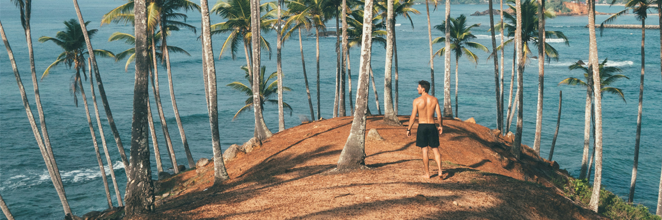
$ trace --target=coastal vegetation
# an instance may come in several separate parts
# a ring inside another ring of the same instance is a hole
[[[283,84],[287,79],[282,70],[281,51],[284,42],[296,34],[298,38],[304,84],[308,100],[311,121],[323,121],[322,112],[333,111],[334,118],[347,116],[348,137],[339,137],[344,144],[333,155],[335,163],[327,167],[329,176],[355,172],[367,172],[371,164],[366,164],[366,140],[368,116],[372,114],[368,107],[370,82],[374,92],[378,115],[385,115],[378,119],[390,126],[402,126],[398,114],[398,65],[396,23],[397,17],[404,17],[414,26],[411,16],[421,13],[413,8],[414,0],[346,0],[340,1],[318,0],[302,0],[269,2],[257,0],[219,0],[211,8],[207,0],[201,0],[200,5],[188,0],[129,0],[102,16],[101,24],[119,23],[134,25],[134,33],[114,32],[107,41],[122,41],[131,47],[117,54],[104,49],[93,49],[91,40],[97,33],[97,29],[88,30],[77,2],[73,0],[78,19],[65,20],[65,30],[56,33],[55,37],[42,36],[38,42],[54,42],[62,51],[41,75],[43,80],[55,66],[64,65],[75,72],[68,87],[72,88],[74,103],[78,104],[78,93],[82,96],[87,120],[109,208],[122,207],[127,218],[150,214],[155,210],[155,187],[152,178],[149,138],[152,138],[159,179],[164,172],[149,99],[150,85],[174,175],[184,171],[176,161],[175,148],[167,127],[167,118],[161,102],[158,71],[161,64],[165,66],[168,80],[169,94],[180,136],[190,170],[198,167],[193,158],[176,102],[170,52],[190,55],[187,50],[167,43],[173,32],[187,29],[197,35],[197,27],[186,22],[190,12],[201,13],[202,79],[197,88],[204,90],[205,102],[198,105],[207,107],[213,156],[213,186],[220,191],[231,179],[221,147],[222,136],[219,129],[219,103],[216,65],[214,49],[218,51],[220,57],[228,52],[233,60],[242,47],[247,64],[241,67],[247,83],[231,82],[226,86],[248,96],[232,119],[252,109],[254,124],[254,143],[259,145],[273,136],[264,119],[265,103],[275,104],[278,108],[279,133],[285,130],[284,111],[293,109],[283,98],[291,89]],[[430,3],[437,9],[439,1],[426,2],[431,94],[435,96],[434,56],[444,56],[443,115],[448,121],[459,117],[458,100],[459,59],[464,55],[475,65],[479,58],[472,49],[485,51],[494,62],[495,98],[496,124],[490,134],[498,140],[499,153],[511,158],[506,163],[536,160],[530,163],[553,163],[540,158],[545,62],[558,61],[562,54],[545,39],[555,39],[569,46],[569,39],[562,31],[546,30],[545,19],[553,19],[556,12],[565,10],[562,1],[526,0],[507,0],[510,12],[500,11],[500,22],[494,23],[493,0],[489,0],[491,49],[473,40],[472,28],[480,27],[464,15],[451,17],[451,3],[470,3],[474,0],[445,1],[445,20],[433,27],[430,20]],[[606,58],[599,62],[596,25],[588,25],[589,40],[588,63],[579,61],[568,67],[572,74],[579,73],[582,77],[569,77],[558,84],[586,87],[583,153],[580,173],[577,180],[559,181],[557,187],[565,189],[565,197],[580,202],[594,212],[614,219],[659,219],[642,206],[633,206],[641,135],[645,64],[645,23],[650,11],[662,12],[661,6],[647,0],[627,0],[626,9],[611,16],[598,26],[601,36],[604,25],[627,13],[632,13],[641,23],[641,69],[636,135],[630,191],[627,203],[602,187],[603,176],[602,139],[602,97],[605,92],[625,99],[622,89],[612,85],[622,79],[630,79],[619,68],[608,65]],[[30,26],[31,0],[12,0],[21,13],[21,24],[25,33],[39,124],[35,120],[10,46],[1,23],[0,28],[31,128],[65,215],[73,218],[50,141],[40,97]],[[133,62],[135,68],[131,128],[130,157],[127,157],[110,109],[95,57],[114,58],[116,62],[125,59],[125,72]],[[321,68],[320,49],[320,36],[334,19],[336,23],[336,66],[333,108],[322,105],[320,76],[326,74]],[[536,110],[536,129],[532,151],[522,143],[524,120],[524,71],[533,60],[538,62],[538,92]],[[97,104],[93,79],[96,79],[103,106],[124,167],[127,180],[125,196],[121,195],[107,147]],[[315,31],[316,71],[316,109],[309,86],[304,50],[301,31]],[[99,133],[118,203],[114,206],[83,83],[88,78]],[[512,44],[514,52],[508,109],[504,123],[504,48]],[[277,70],[266,76],[267,66],[260,63],[265,50],[271,58],[271,40],[261,34],[276,31]],[[374,42],[386,49],[384,75],[373,71],[372,58]],[[354,47],[360,48],[357,85],[352,85],[350,49]],[[451,104],[451,56],[455,57],[455,116]],[[587,0],[588,23],[595,24],[595,0]],[[374,77],[384,77],[383,99],[381,105]],[[8,219],[13,219],[10,210],[0,196],[0,206]],[[212,36],[227,36],[221,46],[212,46]],[[515,134],[509,131],[516,110],[517,118]],[[658,207],[657,214],[662,216],[662,182]],[[223,21],[210,24],[210,13]],[[495,31],[501,31],[501,42],[497,47]],[[442,43],[443,47],[433,54],[433,45]],[[593,140],[593,151],[589,159],[591,135]],[[516,83],[517,89],[514,100],[511,91]],[[433,39],[432,28],[436,29],[438,37]]]

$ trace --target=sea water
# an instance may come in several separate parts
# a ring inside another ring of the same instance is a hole
[[[29,125],[6,53],[0,52],[0,193],[17,219],[62,219],[63,211]],[[41,98],[52,146],[72,210],[76,215],[108,208],[81,99],[76,108],[70,88],[74,71],[62,65],[52,69],[49,75],[39,82]],[[624,198],[628,195],[634,150],[639,87],[641,30],[636,29],[607,29],[598,39],[599,59],[609,58],[608,65],[621,68],[630,79],[617,82],[612,86],[623,89],[626,101],[612,94],[605,94],[603,101],[603,186]],[[583,77],[581,71],[569,71],[568,66],[580,60],[588,61],[588,41],[587,16],[570,16],[547,19],[547,30],[562,31],[570,40],[569,46],[553,38],[547,41],[560,52],[559,60],[546,63],[541,155],[547,159],[556,124],[559,90],[564,92],[562,119],[554,156],[562,168],[577,176],[580,170],[583,144],[585,89],[556,84],[567,77]],[[175,92],[182,121],[194,159],[213,156],[201,72],[201,44],[197,33],[186,30],[173,33],[168,39],[169,45],[181,47],[191,55],[171,53],[172,72]],[[634,201],[655,209],[662,158],[659,132],[662,128],[662,85],[660,81],[659,30],[646,30],[646,72],[638,182]],[[224,85],[236,81],[247,84],[240,66],[246,64],[243,50],[239,47],[234,60],[228,50],[219,58],[219,51],[228,34],[213,36],[218,85],[219,119],[222,148],[243,143],[252,137],[254,121],[250,111],[232,119],[235,113],[243,106],[247,96]],[[398,17],[396,26],[399,61],[399,115],[410,114],[410,104],[416,96],[417,81],[430,79],[427,28],[424,4],[413,5],[421,14],[412,16],[414,27],[403,17]],[[479,59],[476,65],[461,57],[459,63],[459,118],[474,117],[478,123],[491,128],[496,124],[493,63],[485,52],[474,50]],[[52,36],[65,28],[63,21],[77,18],[71,1],[34,1],[31,21],[36,70],[38,78],[63,50],[51,42],[40,43],[36,40],[42,36]],[[125,60],[116,62],[112,59],[98,57],[99,68],[117,127],[128,156],[130,148],[130,132],[135,65],[129,65],[128,72],[124,71]],[[284,82],[293,91],[284,93],[284,101],[292,106],[294,112],[285,114],[286,127],[299,126],[301,117],[309,117],[310,113],[304,84],[297,35],[285,42],[282,53]],[[118,0],[110,1],[93,0],[79,2],[84,18],[91,21],[87,29],[99,29],[92,41],[94,49],[105,49],[118,53],[132,47],[121,42],[108,42],[108,37],[115,32],[133,33],[133,26],[121,24],[100,25],[101,15],[126,2]],[[25,37],[20,22],[18,10],[9,1],[2,1],[0,16],[12,47],[33,112],[37,116]],[[336,66],[335,37],[320,38],[320,72],[321,114],[323,118],[332,118]],[[533,146],[538,77],[537,60],[529,59],[524,76],[524,125],[523,144]],[[165,68],[160,68],[161,97],[167,123],[179,164],[188,165],[174,117],[169,95]],[[488,5],[453,5],[451,11],[453,18],[465,13],[469,24],[480,23],[472,32],[478,37],[475,41],[491,48],[488,16],[467,16],[473,12],[487,10]],[[317,102],[316,96],[315,37],[304,31],[303,43],[309,84],[315,110]],[[103,109],[100,109],[104,131],[122,195],[126,185],[124,169]],[[383,77],[385,52],[382,45],[374,44],[372,56],[376,85],[383,106]],[[274,31],[262,34],[271,43],[272,57],[264,50],[262,62],[269,74],[276,70]],[[436,97],[443,99],[443,57],[436,57],[435,62]],[[273,133],[277,131],[277,107],[267,103],[264,112],[265,121]],[[155,114],[155,124],[165,170],[171,167],[159,122]],[[352,82],[355,93],[359,70],[359,49],[354,47],[351,51]],[[505,48],[505,93],[507,97],[512,61],[512,45]],[[441,6],[431,12],[432,26],[442,24],[445,9]],[[200,27],[200,15],[196,12],[188,12],[187,24]],[[631,14],[617,19],[616,24],[641,24]],[[603,12],[617,12],[623,7],[598,6],[597,10]],[[377,112],[372,91],[370,91],[370,108],[373,113]],[[327,31],[335,31],[335,19],[327,23]],[[651,15],[646,24],[657,24],[657,15]],[[212,24],[224,21],[217,15],[211,14]],[[441,32],[433,29],[432,38],[442,36]],[[595,21],[602,22],[608,16],[597,15]],[[84,88],[90,97],[89,82],[85,81]],[[156,174],[155,162],[152,158],[152,172]],[[435,44],[434,51],[440,49],[444,44]]]

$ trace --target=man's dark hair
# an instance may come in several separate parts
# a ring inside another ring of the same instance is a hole
[[[425,80],[422,80],[417,83],[420,85],[423,89],[424,87],[425,92],[428,93],[430,89],[430,84],[429,82]]]

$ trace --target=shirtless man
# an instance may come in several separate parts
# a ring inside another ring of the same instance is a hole
[[[429,169],[428,146],[432,148],[438,168],[438,177],[442,179],[442,174],[440,154],[438,149],[439,145],[439,135],[441,135],[443,131],[443,122],[439,105],[437,98],[428,94],[430,87],[430,82],[421,79],[418,84],[417,90],[421,96],[413,101],[413,108],[406,134],[407,134],[408,138],[411,134],[411,129],[414,124],[417,113],[419,115],[418,122],[419,123],[416,141],[416,145],[422,149],[424,170],[425,175],[422,176],[428,179],[430,178]],[[435,111],[440,122],[440,126],[436,126],[434,118]]]

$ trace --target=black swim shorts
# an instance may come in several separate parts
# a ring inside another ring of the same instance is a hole
[[[417,133],[416,146],[422,147],[426,147],[429,146],[433,148],[437,148],[440,145],[439,140],[439,132],[435,124],[419,124]]]

